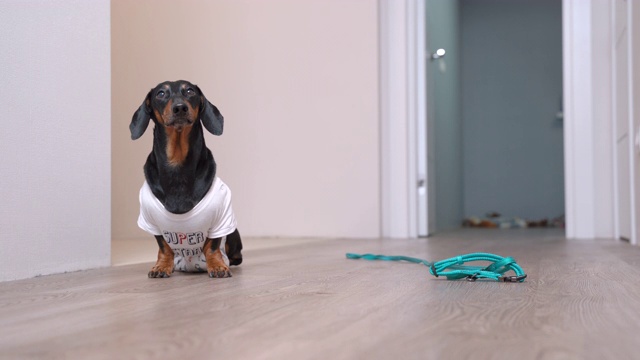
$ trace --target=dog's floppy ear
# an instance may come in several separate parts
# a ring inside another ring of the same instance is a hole
[[[136,140],[142,136],[148,127],[151,116],[150,102],[152,89],[147,95],[144,100],[142,104],[134,114],[131,122],[129,126],[132,140]]]
[[[200,118],[204,126],[208,131],[214,135],[220,135],[223,133],[224,119],[217,107],[208,101],[205,97],[201,90],[198,87],[198,90],[201,95],[201,105]]]

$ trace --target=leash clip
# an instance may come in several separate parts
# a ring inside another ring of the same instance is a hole
[[[525,275],[517,276],[503,276],[498,278],[499,281],[506,282],[520,282],[524,280],[527,276],[526,273]]]
[[[477,272],[476,274],[470,275],[469,275],[466,277],[467,281],[474,282],[478,279],[478,275],[479,275]]]

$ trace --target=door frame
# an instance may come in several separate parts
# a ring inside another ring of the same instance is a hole
[[[640,82],[640,71],[634,71],[640,68],[640,56],[636,56],[635,52],[640,52],[640,36],[638,36],[637,24],[635,24],[634,19],[640,19],[640,6],[637,6],[637,1],[629,1],[628,18],[627,22],[629,31],[629,72],[630,76],[629,101],[630,132],[634,141],[631,142],[630,150],[631,168],[632,173],[631,182],[631,196],[632,200],[631,213],[632,235],[630,242],[634,245],[640,245],[640,190],[640,154],[640,106],[635,107],[635,93],[640,94],[636,89]]]
[[[418,193],[417,189],[418,177],[418,136],[417,129],[422,119],[426,121],[424,114],[426,107],[426,96],[419,97],[419,89],[426,89],[426,82],[418,80],[416,73],[420,73],[420,64],[424,64],[424,57],[419,58],[419,54],[424,54],[424,47],[417,43],[417,39],[424,39],[425,33],[419,30],[425,27],[424,11],[416,11],[424,7],[424,0],[378,0],[379,31],[380,127],[381,191],[381,236],[387,238],[412,238],[418,236]]]
[[[621,164],[619,157],[618,141],[620,137],[618,130],[618,112],[617,99],[619,92],[619,86],[617,82],[618,63],[617,50],[618,46],[622,46],[626,47],[627,53],[627,77],[630,78],[632,74],[631,50],[630,7],[629,3],[625,1],[626,13],[625,30],[627,38],[626,43],[620,43],[618,36],[618,7],[622,1],[614,0],[611,6],[611,36],[613,40],[611,52],[612,66],[612,119],[613,123],[612,140],[614,148],[613,166],[614,170],[614,237],[617,239],[623,239],[623,232],[621,229],[620,218],[621,208],[619,175],[620,166],[628,166],[629,181],[629,185],[633,184],[633,180],[634,175],[632,170],[633,154],[633,125],[631,89],[632,81],[628,79],[627,93],[628,99],[628,116],[626,128],[627,134],[627,151],[628,160],[627,164]],[[630,228],[626,234],[630,242],[635,242],[634,235],[634,225],[632,220],[634,207],[630,200],[628,212]],[[633,198],[633,186],[630,186],[629,197]]]
[[[564,124],[565,197],[566,238],[613,237],[613,212],[612,131],[611,103],[593,100],[605,89],[611,93],[611,72],[604,76],[593,76],[605,56],[611,62],[611,39],[596,37],[596,30],[603,22],[609,24],[611,15],[593,11],[591,2],[576,0],[562,0]],[[421,174],[417,154],[427,154],[426,101],[423,90],[426,86],[424,35],[426,30],[424,12],[425,0],[379,0],[380,111],[381,177],[381,236],[389,238],[417,237],[419,227],[429,230],[429,212],[419,215],[418,183],[423,178],[431,189],[429,173]],[[420,220],[427,223],[419,226]],[[425,76],[415,77],[422,72]]]

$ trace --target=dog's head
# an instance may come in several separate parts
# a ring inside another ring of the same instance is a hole
[[[168,81],[159,84],[149,92],[139,109],[134,114],[130,125],[131,137],[134,141],[142,136],[152,118],[157,125],[180,132],[191,127],[196,121],[200,121],[209,132],[215,135],[222,135],[224,120],[218,109],[206,99],[201,90],[195,85],[187,81],[180,80],[172,82]]]

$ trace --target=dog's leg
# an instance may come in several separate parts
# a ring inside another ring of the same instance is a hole
[[[156,263],[148,274],[148,278],[158,278],[169,277],[173,271],[174,267],[174,254],[173,252],[162,236],[155,236],[159,247],[158,258]]]
[[[236,266],[241,264],[243,260],[241,252],[243,248],[240,235],[237,229],[235,231],[227,236],[225,244],[225,251],[229,259],[230,265],[236,265]]]
[[[231,273],[228,267],[224,262],[222,253],[220,247],[221,238],[214,238],[216,239],[207,238],[203,247],[207,265],[207,270],[210,277],[221,278],[227,277],[231,277]]]

